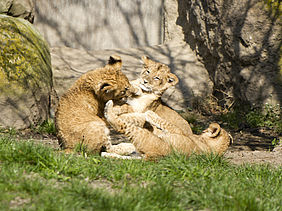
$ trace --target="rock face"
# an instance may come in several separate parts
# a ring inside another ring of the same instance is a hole
[[[179,43],[184,42],[184,34],[181,26],[180,26],[176,24],[179,16],[178,11],[178,4],[177,0],[164,0],[163,7],[163,13],[164,19],[163,17],[164,33],[164,42],[167,43]]]
[[[189,105],[190,107],[194,97],[204,97],[212,93],[213,88],[213,84],[209,78],[208,72],[198,60],[194,53],[186,43],[178,44],[171,44],[139,48],[120,49],[97,51],[88,51],[63,47],[52,48],[51,52],[53,73],[54,75],[54,87],[60,97],[74,82],[82,74],[88,71],[105,65],[109,56],[115,54],[121,56],[123,63],[123,71],[130,80],[136,79],[141,71],[142,65],[140,61],[141,56],[146,55],[152,59],[166,64],[170,67],[172,72],[176,74],[179,78],[179,83],[173,88],[167,90],[163,97],[163,99],[168,105],[177,110],[185,110]]]
[[[38,32],[33,27],[29,22],[21,18],[15,18],[4,15],[0,15],[0,99],[0,126],[9,127],[13,127],[17,129],[22,129],[40,123],[48,118],[50,110],[50,101],[52,90],[52,80],[51,61],[49,49],[46,43]]]
[[[33,23],[34,17],[35,8],[34,5],[34,1],[32,0],[0,0],[0,14],[4,14],[15,17],[20,17],[25,19],[32,23]]]
[[[229,1],[221,0],[198,0],[194,1],[178,0],[178,18],[176,23],[182,27],[185,36],[185,40],[197,54],[207,69],[211,78],[214,83],[214,93],[221,101],[223,105],[231,105],[236,100],[248,102],[252,104],[271,103],[281,103],[282,97],[282,73],[279,66],[279,62],[281,51],[282,31],[281,10],[274,4],[268,5],[261,0],[233,0]],[[271,1],[278,3],[278,1]]]
[[[142,0],[132,0],[128,1],[120,0],[104,0],[100,1],[86,0],[36,0],[35,3],[35,25],[48,42],[51,47],[64,46],[81,49],[90,50],[112,49],[121,48],[129,48],[152,45],[157,45],[162,43],[163,28],[162,25],[162,1]]]

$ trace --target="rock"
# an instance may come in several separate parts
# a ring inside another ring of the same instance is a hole
[[[13,0],[0,0],[0,14],[4,13],[7,14],[9,10],[9,9],[11,6],[13,2]]]
[[[11,7],[13,0],[0,0],[0,14],[5,13],[3,14],[7,14],[9,10],[10,6]]]
[[[33,2],[35,2],[36,12],[35,25],[49,43],[51,47],[61,46],[89,50],[113,49],[120,48],[131,48],[140,46],[157,45],[162,43],[162,1],[142,0],[132,0],[128,1],[116,0],[105,0],[100,1],[86,0],[81,1],[77,0],[38,0]]]
[[[51,61],[49,49],[47,44],[42,37],[29,22],[21,18],[16,18],[4,15],[0,15],[0,101],[0,126],[11,127],[18,129],[23,129],[40,123],[48,118],[50,110],[50,99],[53,92],[52,88],[53,84],[52,79]]]
[[[34,1],[30,0],[0,0],[0,14],[4,14],[15,17],[20,17],[25,19],[32,23],[33,23],[34,19],[35,8],[34,5]]]
[[[164,24],[163,22],[164,28],[164,43],[175,43],[184,42],[184,34],[181,26],[180,26],[176,24],[179,16],[178,11],[178,5],[177,0],[164,0],[163,7],[163,18]]]
[[[178,0],[178,18],[176,23],[181,26],[185,36],[185,40],[197,54],[207,69],[211,78],[214,83],[214,93],[221,101],[225,105],[231,105],[236,100],[260,105],[267,102],[272,104],[281,103],[282,97],[282,73],[279,66],[279,60],[281,56],[282,26],[281,15],[281,9],[277,6],[278,1],[267,1],[277,3],[272,3],[268,6],[261,0],[242,0],[238,1],[206,0],[186,1],[188,0]]]
[[[120,49],[97,51],[88,51],[63,47],[55,47],[51,49],[52,66],[54,77],[54,87],[60,97],[75,81],[79,76],[91,69],[97,68],[105,65],[109,56],[113,54],[120,55],[123,61],[123,72],[127,75],[130,80],[137,78],[142,68],[140,61],[141,56],[144,55],[148,56],[152,59],[169,65],[173,73],[174,73],[179,77],[180,81],[178,85],[174,88],[167,90],[163,98],[163,99],[168,105],[177,110],[183,110],[190,106],[194,97],[198,96],[203,98],[210,94],[213,89],[213,85],[205,68],[197,59],[193,52],[187,44],[184,43],[180,44],[171,44],[139,48]]]

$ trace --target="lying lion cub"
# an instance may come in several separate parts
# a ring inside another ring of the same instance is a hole
[[[187,136],[183,135],[181,129],[160,117],[154,112],[149,110],[144,113],[130,113],[120,114],[119,106],[113,106],[113,102],[109,101],[106,105],[105,110],[105,115],[109,123],[117,130],[124,133],[131,141],[138,151],[144,155],[145,159],[153,159],[168,155],[174,151],[189,155],[192,153],[212,153],[210,152],[221,154],[226,151],[230,143],[230,135],[216,123],[212,123],[201,135],[197,135],[191,134]],[[150,131],[143,127],[146,121],[160,130],[156,130]]]

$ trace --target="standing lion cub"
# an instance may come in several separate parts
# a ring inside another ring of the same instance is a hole
[[[87,147],[88,150],[92,152],[100,152],[104,148],[109,149],[111,145],[108,135],[110,133],[104,120],[104,110],[105,104],[108,100],[119,101],[126,96],[132,91],[132,87],[129,82],[128,79],[121,71],[122,62],[120,56],[111,56],[108,63],[105,67],[96,69],[88,72],[81,76],[75,83],[60,99],[56,114],[56,125],[58,132],[60,143],[65,149],[74,149],[78,144],[82,144]]]

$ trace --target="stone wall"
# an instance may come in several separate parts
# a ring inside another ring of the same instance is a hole
[[[45,1],[35,1],[35,25],[44,36],[52,47],[59,46],[64,46],[86,50],[91,50],[91,55],[95,55],[96,49],[114,49],[118,52],[120,48],[128,50],[123,52],[131,52],[132,47],[151,46],[165,43],[171,46],[183,46],[186,42],[192,49],[186,57],[181,53],[183,61],[188,64],[192,54],[197,55],[198,60],[203,63],[214,85],[212,93],[218,98],[220,105],[229,107],[236,102],[246,102],[251,104],[260,105],[264,103],[281,104],[282,94],[282,77],[281,66],[278,61],[281,60],[281,11],[270,5],[266,5],[264,0],[198,0],[194,1],[182,0],[136,0],[132,1],[112,0],[105,1],[93,0],[61,0],[55,1],[47,0]],[[4,12],[12,14],[11,7],[5,4],[12,4],[19,5],[20,0],[0,0],[0,10],[4,8]],[[170,57],[172,70],[177,69],[174,65],[178,63],[177,54],[175,58]],[[202,79],[198,78],[192,79],[191,84]],[[33,5],[28,11],[33,15]],[[183,95],[184,101],[191,97]],[[189,68],[194,69],[188,65],[185,69],[189,72]],[[32,0],[25,0],[25,6]],[[189,92],[197,93],[193,89]]]
[[[198,60],[194,53],[186,43],[178,44],[173,43],[165,45],[149,46],[140,48],[118,49],[95,51],[88,51],[80,49],[76,49],[65,47],[54,47],[51,51],[52,65],[54,77],[54,87],[60,97],[84,72],[94,69],[104,66],[107,62],[109,56],[115,54],[121,56],[123,62],[123,66],[122,70],[130,80],[136,79],[139,75],[143,66],[140,61],[142,55],[145,55],[156,61],[166,64],[170,67],[172,72],[178,76],[179,82],[175,87],[169,88],[163,96],[163,101],[176,110],[185,110],[188,106],[192,106],[194,97],[200,98],[204,98],[212,93],[213,88],[213,84],[209,78],[208,72]]]
[[[43,1],[35,1],[35,25],[52,47],[55,46],[65,46],[75,48],[90,50],[104,49],[127,48],[142,46],[157,45],[163,43],[162,11],[163,5],[163,1],[157,0],[132,0],[128,1],[120,0],[69,0],[45,0]]]

